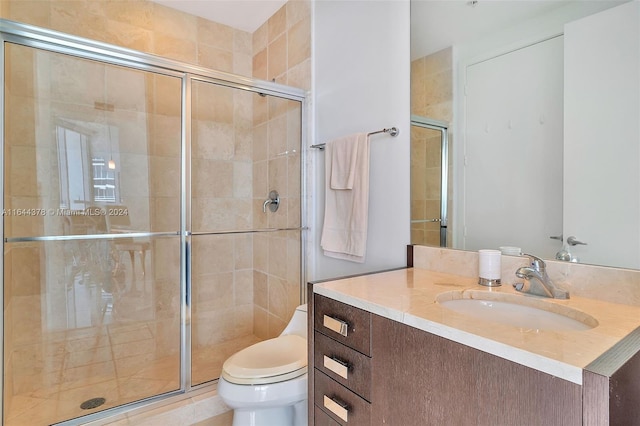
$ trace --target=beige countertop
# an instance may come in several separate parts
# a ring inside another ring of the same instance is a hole
[[[477,279],[413,268],[404,269],[324,282],[314,285],[314,292],[385,317],[492,354],[578,384],[582,384],[582,369],[597,358],[640,325],[640,307],[617,304],[573,296],[568,300],[551,299],[517,293],[510,284],[492,288],[477,285]],[[527,329],[514,326],[506,322],[499,322],[471,317],[444,307],[435,301],[437,297],[441,300],[452,298],[477,298],[505,301],[522,300],[528,305],[548,308],[586,321],[595,319],[598,323],[594,328],[577,331],[560,331],[544,329]]]

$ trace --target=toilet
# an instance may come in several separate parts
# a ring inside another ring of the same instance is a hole
[[[307,370],[307,305],[300,305],[296,309],[289,323],[280,336],[257,343],[234,354],[225,361],[218,384],[218,393],[223,401],[234,410],[233,426],[307,426],[308,375]]]

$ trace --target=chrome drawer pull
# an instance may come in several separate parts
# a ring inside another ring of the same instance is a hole
[[[348,379],[348,363],[335,358],[328,357],[327,355],[324,355],[323,363],[324,367],[337,374],[345,379]]]
[[[326,315],[324,315],[323,320],[323,326],[346,337],[348,333],[348,323],[344,321],[336,319]]]
[[[342,419],[343,421],[348,422],[348,405],[344,403],[338,401],[325,395],[324,394],[323,403],[325,408],[326,408],[334,414]]]

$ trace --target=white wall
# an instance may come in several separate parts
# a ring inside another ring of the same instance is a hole
[[[640,268],[640,148],[640,128],[638,122],[640,115],[640,2],[634,1],[567,24],[565,28],[564,141],[564,203],[563,232],[566,237],[573,236],[588,244],[573,247],[571,251],[581,262],[636,269]]]
[[[553,258],[563,244],[548,237],[562,234],[562,229],[563,91],[563,37],[556,37],[471,66],[467,67],[465,152],[464,171],[464,224],[463,246],[456,246],[468,250],[505,246],[519,246],[526,253],[533,253],[544,258]]]
[[[454,118],[453,122],[454,142],[454,147],[452,151],[453,161],[453,175],[452,182],[454,189],[453,209],[452,213],[453,219],[450,226],[453,237],[453,246],[457,248],[464,247],[463,233],[464,213],[463,209],[465,188],[462,173],[464,161],[464,149],[459,148],[466,146],[465,133],[466,128],[465,115],[465,98],[466,72],[468,66],[521,48],[564,33],[564,24],[615,6],[622,2],[618,1],[580,1],[570,2],[565,6],[535,17],[516,23],[509,27],[500,29],[495,32],[462,44],[454,46]]]
[[[400,136],[394,137],[384,134],[373,136],[371,140],[369,217],[366,259],[362,264],[330,258],[323,256],[320,243],[324,212],[324,152],[313,149],[309,151],[308,184],[311,209],[307,279],[315,280],[406,266],[406,246],[410,240],[410,177],[409,173],[410,157],[410,64],[409,1],[391,1],[314,1],[312,40],[313,46],[313,124],[311,132],[311,143],[322,143],[334,138],[357,132],[368,132],[394,126],[400,128]]]

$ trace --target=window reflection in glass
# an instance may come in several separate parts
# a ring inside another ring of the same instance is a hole
[[[58,161],[60,185],[60,209],[83,210],[87,207],[95,204],[119,202],[119,191],[117,179],[117,164],[114,158],[114,144],[116,147],[116,157],[118,142],[113,140],[112,133],[117,134],[117,129],[110,125],[98,126],[91,124],[94,129],[92,133],[89,127],[83,131],[69,124],[57,126],[56,130],[58,153]]]

